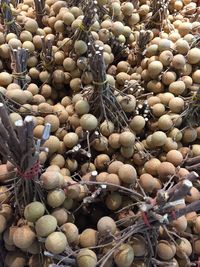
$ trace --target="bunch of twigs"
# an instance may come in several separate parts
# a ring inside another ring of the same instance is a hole
[[[40,54],[41,61],[38,66],[38,68],[40,68],[45,69],[49,71],[53,70],[54,66],[53,61],[54,63],[53,49],[52,51],[53,43],[51,38],[47,38],[47,41],[44,36],[41,36],[42,46],[42,50]]]
[[[163,189],[159,190],[155,198],[153,199],[146,197],[142,200],[138,202],[139,211],[135,218],[133,218],[134,223],[121,231],[121,235],[115,239],[115,244],[110,251],[103,256],[99,261],[100,267],[103,267],[106,263],[106,262],[117,248],[124,242],[128,241],[133,235],[139,233],[145,235],[147,239],[149,247],[148,254],[145,261],[146,261],[147,266],[152,266],[155,260],[156,254],[156,236],[158,236],[158,232],[161,225],[169,236],[170,240],[174,240],[175,232],[173,237],[172,233],[168,227],[171,222],[188,213],[192,211],[198,211],[199,209],[200,202],[199,200],[188,205],[184,208],[177,210],[176,208],[179,204],[184,203],[184,199],[186,195],[188,195],[192,186],[192,182],[196,180],[199,176],[195,172],[191,172],[186,178],[175,185],[172,183],[168,183]],[[167,186],[170,189],[166,189]],[[126,220],[130,218],[125,218]],[[189,257],[187,260],[189,261]]]
[[[117,127],[121,129],[128,125],[128,119],[120,104],[118,103],[115,95],[114,94],[115,89],[111,87],[107,80],[106,72],[106,68],[103,56],[103,48],[88,42],[89,57],[89,61],[90,67],[93,77],[93,89],[87,92],[89,100],[91,113],[95,115],[99,119],[99,123],[105,120],[110,120],[114,122]],[[124,95],[126,94],[121,93]]]
[[[200,156],[197,156],[190,158],[187,156],[184,161],[184,167],[189,171],[194,171],[198,173],[199,175],[200,173]]]
[[[151,3],[150,8],[151,6],[152,15],[149,19],[145,26],[145,28],[151,30],[149,29],[156,28],[160,30],[161,30],[163,26],[163,23],[167,21],[168,11],[168,6],[170,1],[168,0],[152,0]]]
[[[141,30],[139,33],[139,35],[136,41],[136,43],[135,47],[133,51],[134,57],[135,55],[135,60],[138,67],[140,65],[142,60],[144,57],[146,50],[146,46],[149,42],[151,37],[151,32],[149,30],[145,31],[146,30]]]
[[[116,64],[120,61],[122,60],[126,60],[128,55],[129,50],[128,45],[120,43],[114,36],[111,36],[110,41],[109,39],[108,43],[110,46],[112,50],[112,52],[115,57],[115,59],[113,63]]]
[[[10,5],[10,1],[8,0],[1,0],[1,2],[0,9],[3,17],[6,33],[11,33],[9,32],[15,33],[18,37],[20,33],[20,31],[19,26],[17,25],[13,16],[12,11]]]
[[[0,153],[2,156],[4,161],[8,161],[12,163],[14,168],[15,173],[15,177],[12,179],[5,182],[9,185],[10,195],[10,199],[11,205],[16,208],[16,214],[20,216],[24,207],[29,203],[35,199],[41,199],[43,202],[42,190],[38,182],[38,176],[40,172],[39,156],[39,152],[46,149],[41,147],[45,141],[49,138],[50,130],[50,124],[46,124],[44,130],[42,138],[35,141],[33,134],[34,124],[32,116],[26,116],[24,120],[20,120],[16,121],[14,126],[12,123],[7,112],[7,109],[4,103],[0,103]]]
[[[44,26],[42,20],[43,16],[44,18],[45,12],[45,1],[43,0],[34,0],[35,7],[36,17],[37,22],[39,26],[39,27],[43,27]]]
[[[84,6],[83,10],[84,16],[81,24],[77,30],[75,32],[72,38],[70,48],[70,50],[73,54],[73,51],[74,43],[79,40],[81,40],[87,43],[92,40],[92,36],[90,34],[91,29],[91,25],[94,23],[96,14],[97,14],[97,6],[95,1],[91,0],[89,0],[86,4],[84,1]]]
[[[127,215],[123,220],[116,221],[117,225],[120,230],[115,236],[108,234],[105,236],[99,237],[99,242],[97,246],[93,248],[99,256],[97,266],[104,267],[108,259],[113,256],[114,251],[123,243],[129,241],[136,234],[144,235],[149,246],[148,253],[144,259],[145,264],[148,266],[162,266],[164,263],[156,259],[156,247],[158,240],[159,230],[161,226],[168,236],[170,240],[176,244],[176,241],[179,237],[177,233],[170,229],[170,225],[173,221],[190,212],[200,210],[200,200],[199,200],[187,205],[185,208],[177,209],[178,205],[185,203],[184,198],[189,194],[194,182],[198,179],[199,175],[195,172],[192,172],[174,186],[173,177],[172,176],[162,189],[159,190],[154,198],[148,197],[139,193],[133,189],[108,183],[98,182],[95,181],[95,174],[92,181],[80,181],[81,184],[86,184],[91,191],[91,196],[87,197],[83,200],[83,205],[87,206],[94,202],[96,198],[100,198],[106,191],[108,186],[116,187],[123,194],[128,194],[131,198],[135,200],[134,207],[129,206],[122,208],[125,209],[130,210],[136,206],[138,207],[138,212],[131,217]],[[55,267],[60,266],[60,264],[67,264],[65,266],[75,266],[74,258],[79,250],[72,251],[72,253],[58,256],[45,252],[45,254],[52,258],[55,262],[59,262],[59,264],[54,264]],[[111,249],[106,253],[102,255],[102,249],[111,245]],[[128,221],[131,222],[127,227],[122,226]],[[191,262],[187,255],[183,255],[187,260],[187,262]]]
[[[27,71],[27,63],[29,55],[28,49],[20,48],[17,49],[12,49],[11,52],[11,57],[12,61],[11,65],[13,69],[12,75],[13,75],[15,84],[16,83],[19,84],[22,89],[26,89],[27,85],[27,81],[26,77]]]

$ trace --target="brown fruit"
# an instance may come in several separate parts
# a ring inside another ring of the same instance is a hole
[[[119,178],[120,178],[122,182],[130,184],[135,184],[137,177],[137,173],[135,169],[132,165],[128,164],[125,164],[121,166],[118,171]]]
[[[84,230],[80,235],[79,240],[80,246],[84,248],[96,246],[98,241],[98,233],[97,231],[93,229],[88,228]]]
[[[25,255],[21,252],[9,252],[6,254],[5,261],[6,265],[9,267],[24,267],[26,264],[26,259]]]
[[[35,240],[36,236],[32,229],[30,227],[26,226],[21,226],[23,227],[19,227],[14,231],[13,238],[13,242],[15,246],[21,249],[27,249],[32,245]]]
[[[78,267],[96,267],[97,261],[97,257],[95,253],[91,250],[85,248],[85,249],[80,250],[77,255],[76,258],[77,263]]]
[[[122,197],[119,193],[115,192],[112,193],[107,195],[106,200],[105,198],[105,203],[108,209],[112,210],[113,211],[119,209],[122,203]]]
[[[160,240],[157,245],[157,253],[160,258],[165,261],[171,260],[174,256],[176,252],[176,248],[174,244],[165,240]]]
[[[182,156],[181,152],[180,152],[176,150],[172,150],[168,152],[166,156],[167,161],[173,164],[173,165],[177,167],[177,166],[181,164],[183,160],[183,156]]]
[[[68,243],[70,244],[74,244],[78,243],[79,239],[79,231],[76,225],[72,223],[69,222],[62,225],[61,230],[63,231],[67,238]]]
[[[104,217],[103,217],[99,220],[97,224],[97,228],[100,234],[112,233],[113,234],[115,233],[117,229],[115,221],[110,217],[106,216]]]
[[[118,267],[129,267],[133,261],[134,259],[134,251],[132,247],[128,244],[122,244],[117,248],[116,249],[114,253],[114,260]]]
[[[175,168],[173,164],[169,162],[162,162],[159,166],[157,172],[158,170],[158,174],[161,180],[166,180],[166,178],[170,176],[175,174]]]
[[[180,238],[182,239],[179,239],[176,241],[177,243],[178,244],[176,253],[178,257],[182,259],[185,258],[184,252],[188,257],[192,254],[192,246],[190,242],[185,238]]]

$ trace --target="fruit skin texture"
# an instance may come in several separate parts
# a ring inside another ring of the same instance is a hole
[[[167,137],[165,133],[161,131],[156,131],[156,132],[152,134],[152,139],[151,139],[153,144],[158,147],[159,145],[159,147],[164,145],[166,141]]]
[[[34,201],[36,202],[33,202],[26,206],[24,212],[24,217],[25,217],[27,221],[31,222],[35,222],[36,221],[41,217],[44,215],[45,209],[44,205],[40,202]]]
[[[132,165],[128,164],[124,164],[124,165],[120,167],[118,173],[119,177],[122,181],[123,182],[130,184],[134,184],[136,181],[137,177],[137,173],[135,169]]]
[[[169,243],[165,240],[161,240],[161,242],[160,240],[157,246],[157,251],[158,255],[161,259],[166,261],[172,259],[174,256],[176,252],[175,246],[174,245]]]
[[[6,265],[10,267],[24,267],[26,262],[25,255],[23,253],[19,252],[8,252],[6,256],[5,261]]]
[[[91,114],[85,114],[81,117],[80,122],[80,123],[83,129],[86,130],[91,131],[95,129],[97,127],[98,123],[97,118]]]
[[[71,223],[64,223],[66,224],[62,225],[62,229],[61,227],[62,230],[65,234],[67,238],[69,244],[72,244],[78,242],[79,238],[79,231],[75,224]]]
[[[97,226],[98,231],[103,234],[111,232],[113,235],[116,232],[117,228],[116,229],[116,225],[115,221],[110,217],[107,216],[103,217],[98,221]]]
[[[35,240],[35,234],[31,228],[27,226],[23,226],[16,229],[16,230],[13,235],[13,243],[14,243],[16,247],[23,249],[27,249],[32,245]]]
[[[78,267],[96,267],[97,259],[96,255],[92,250],[86,249],[81,250],[79,253],[78,253],[76,258]]]
[[[65,235],[61,232],[52,232],[47,238],[45,242],[45,246],[47,250],[51,252],[51,253],[58,254],[62,253],[65,249],[67,245],[67,239]]]
[[[97,244],[97,236],[98,232],[93,229],[88,229],[90,228],[86,229],[81,233],[79,240],[80,245],[84,248],[96,246]]]
[[[123,244],[118,248],[117,248],[114,254],[114,260],[118,267],[129,267],[133,261],[134,259],[134,252],[132,247],[128,244]]]
[[[185,257],[184,254],[184,253],[189,257],[192,253],[192,247],[190,242],[185,238],[181,238],[181,239],[177,241],[178,244],[176,253],[179,258],[183,259]]]
[[[36,221],[35,227],[37,235],[41,237],[45,237],[49,235],[51,233],[55,231],[57,225],[57,221],[54,216],[49,215],[45,215],[40,218],[40,219]]]

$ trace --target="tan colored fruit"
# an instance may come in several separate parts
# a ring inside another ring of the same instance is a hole
[[[185,83],[182,81],[176,81],[174,82],[169,85],[169,92],[173,93],[174,95],[178,96],[184,93],[184,92],[186,88]]]
[[[164,180],[168,177],[170,177],[170,176],[175,174],[175,168],[173,164],[169,162],[162,162],[158,167],[158,174],[160,178],[160,179]]]
[[[77,55],[82,55],[86,53],[87,51],[87,45],[84,41],[80,40],[79,40],[75,42],[74,47],[75,51]]]
[[[187,143],[191,143],[195,141],[197,137],[197,133],[196,129],[192,128],[186,128],[183,132],[183,136],[182,140]]]
[[[59,171],[54,171],[50,169],[47,169],[49,170],[45,170],[47,171],[43,173],[40,177],[40,179],[44,188],[47,190],[55,189],[55,188],[59,187],[60,183],[60,176]],[[52,167],[55,165],[51,165]]]
[[[89,111],[90,107],[87,101],[82,99],[78,101],[77,101],[75,105],[75,111],[78,112],[76,113],[80,115],[87,114]]]
[[[79,240],[79,232],[77,226],[75,224],[71,223],[68,222],[68,223],[63,224],[61,228],[65,235],[66,235],[68,243],[71,244],[76,244]]]
[[[36,20],[30,18],[28,19],[27,20],[24,26],[25,30],[29,31],[27,32],[35,33],[38,28],[38,25]]]
[[[132,247],[128,244],[122,244],[117,248],[116,249],[114,253],[114,260],[117,266],[120,267],[129,267],[133,261],[134,259],[134,251]]]
[[[92,145],[95,150],[101,152],[107,151],[108,145],[108,140],[105,136],[101,135],[101,136],[97,138],[94,140]]]
[[[120,161],[113,161],[113,163],[112,161],[108,167],[108,173],[113,174],[118,174],[119,168],[124,164]]]
[[[158,125],[159,129],[161,129],[163,131],[168,131],[171,127],[172,129],[173,124],[172,120],[170,116],[166,114],[167,115],[162,115],[158,120]]]
[[[101,235],[102,234],[111,233],[114,234],[116,231],[117,230],[115,221],[110,217],[106,216],[104,217],[103,217],[98,221],[97,225],[97,229]]]
[[[135,136],[132,132],[126,131],[124,132],[123,132],[120,134],[119,141],[122,146],[129,147],[133,147],[133,146],[135,142]]]
[[[152,145],[155,147],[159,147],[165,145],[167,138],[166,134],[164,132],[160,131],[157,131],[153,133],[151,139]]]
[[[67,133],[64,137],[63,141],[67,148],[72,148],[78,144],[78,141],[79,139],[77,134],[73,132],[69,132],[71,133]]]
[[[97,245],[98,239],[98,233],[97,231],[93,229],[88,228],[86,229],[80,234],[79,241],[81,247],[85,248],[89,247],[93,247]]]
[[[53,208],[55,208],[61,206],[65,199],[65,194],[63,190],[61,189],[56,189],[51,191],[50,191],[47,196],[47,201],[48,205],[52,207]]]
[[[157,251],[158,255],[162,260],[166,261],[171,260],[174,256],[176,252],[176,248],[174,244],[165,240],[160,240],[157,245]]]
[[[181,164],[183,160],[183,156],[182,156],[181,152],[180,152],[176,150],[172,150],[168,152],[166,156],[167,161],[172,163],[173,165],[177,167],[177,166]]]
[[[137,173],[134,167],[129,164],[125,164],[121,166],[118,171],[119,178],[120,178],[122,182],[130,184],[135,184],[137,177]]]
[[[77,263],[78,267],[96,267],[97,261],[97,257],[95,253],[93,251],[86,248],[81,250],[80,250],[77,255],[76,258]]]
[[[58,226],[62,226],[63,224],[67,222],[68,218],[68,214],[66,210],[63,208],[56,208],[58,209],[54,209],[51,214],[53,216],[56,218]]]
[[[56,136],[50,135],[49,139],[45,142],[43,146],[47,148],[48,148],[49,152],[49,154],[52,154],[58,151],[60,146],[60,142],[58,138]]]
[[[190,256],[192,253],[192,246],[190,242],[185,238],[182,238],[177,240],[177,244],[178,244],[176,253],[179,258],[183,259],[185,257],[184,254],[184,253],[188,256]]]
[[[134,252],[134,255],[137,257],[142,257],[146,254],[147,248],[146,242],[145,238],[141,235],[135,235],[131,238],[131,242],[130,243],[133,248]]]
[[[9,85],[11,82],[12,84],[12,76],[7,72],[1,72],[0,75],[0,86],[5,86],[5,87]]]
[[[58,254],[63,253],[67,246],[67,239],[65,235],[61,232],[54,232],[49,235],[48,236],[45,241],[45,246],[48,251],[54,254]]]
[[[102,154],[98,155],[95,159],[94,163],[97,169],[102,170],[106,169],[110,161],[110,157],[106,154]]]
[[[13,242],[15,246],[21,249],[27,249],[32,245],[35,240],[36,236],[32,229],[28,226],[21,226],[23,227],[19,227],[14,231],[13,238]]]
[[[45,215],[36,221],[35,228],[37,235],[41,237],[45,237],[49,235],[51,233],[55,231],[57,226],[57,222],[56,218],[51,215]]]
[[[135,115],[137,116],[134,116],[130,123],[130,126],[132,130],[138,133],[140,133],[143,129],[145,126],[146,122],[144,118],[142,117],[144,116],[139,115]]]
[[[158,172],[156,171],[158,171],[158,167],[159,167],[161,163],[159,159],[155,158],[153,158],[151,159],[144,164],[144,167],[145,171],[153,176],[157,176]]]
[[[109,144],[112,148],[116,149],[120,148],[120,141],[119,143],[120,134],[118,133],[114,133],[110,135],[108,139]]]
[[[47,115],[44,120],[45,125],[46,123],[50,123],[51,125],[51,132],[55,132],[59,128],[60,124],[58,117],[55,115]]]
[[[147,173],[145,173],[141,175],[139,179],[139,182],[142,187],[143,188],[145,192],[151,193],[156,187],[156,183],[155,178],[151,175]]]
[[[184,56],[180,54],[178,54],[174,56],[172,61],[172,65],[175,69],[180,70],[182,70],[183,69],[185,64],[186,64],[186,60]]]
[[[151,77],[151,78],[155,78],[159,76],[158,75],[162,72],[163,68],[163,64],[159,61],[155,61],[151,62],[148,66],[148,70]]]
[[[112,193],[107,195],[106,200],[105,198],[105,203],[108,209],[113,211],[119,209],[122,203],[122,197],[119,193],[115,192]]]
[[[186,216],[182,216],[172,222],[172,226],[176,229],[177,232],[185,232],[187,228],[187,221]]]
[[[25,255],[21,252],[17,251],[18,252],[9,252],[7,253],[5,258],[5,262],[8,267],[24,267],[26,263],[26,259]]]
[[[24,214],[25,219],[30,222],[34,222],[44,215],[45,209],[44,205],[40,202],[37,201],[33,202],[29,204],[25,207]]]
[[[196,64],[200,62],[200,49],[195,47],[196,48],[193,48],[189,50],[187,55],[188,63],[191,64]]]
[[[185,202],[191,203],[200,199],[200,193],[198,189],[194,187],[192,187],[190,191],[190,195],[187,195],[185,199],[187,201]]]
[[[90,131],[95,130],[98,124],[97,118],[93,115],[88,113],[89,114],[85,114],[81,117],[80,122],[80,124],[84,130],[86,130]]]
[[[114,124],[110,121],[103,121],[105,122],[101,123],[100,128],[101,133],[105,136],[107,137],[111,135],[114,131]]]
[[[118,175],[113,173],[109,174],[108,174],[105,179],[105,182],[110,183],[114,185],[116,185],[116,187],[114,186],[108,186],[108,190],[114,191],[117,190],[118,187],[117,186],[121,184],[121,182]]]

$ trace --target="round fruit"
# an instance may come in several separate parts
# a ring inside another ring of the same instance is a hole
[[[30,222],[34,222],[44,215],[45,211],[45,207],[44,206],[41,202],[36,201],[34,202],[33,202],[29,204],[25,207],[24,214],[25,219]]]
[[[36,221],[35,228],[37,235],[41,237],[45,237],[49,235],[51,233],[55,231],[57,226],[57,222],[56,218],[51,215],[45,215]]]
[[[60,232],[54,232],[49,235],[48,236],[45,241],[45,246],[47,250],[54,254],[58,254],[63,253],[67,246],[67,239],[64,233]]]

